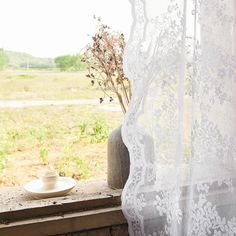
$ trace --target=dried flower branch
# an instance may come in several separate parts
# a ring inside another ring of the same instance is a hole
[[[117,32],[112,32],[110,28],[106,24],[101,23],[101,19],[94,16],[94,18],[98,23],[98,30],[96,34],[92,38],[92,42],[87,46],[84,54],[83,55],[82,61],[86,63],[88,68],[88,73],[87,77],[91,79],[91,84],[94,85],[96,81],[99,86],[104,92],[104,96],[108,96],[110,98],[110,102],[113,101],[113,94],[117,97],[120,105],[122,109],[123,113],[125,113],[131,97],[131,92],[130,83],[128,79],[124,74],[123,69],[123,58],[125,43],[124,34]],[[103,102],[104,98],[100,98],[100,102]]]

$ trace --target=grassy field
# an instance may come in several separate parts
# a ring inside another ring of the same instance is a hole
[[[106,142],[110,131],[114,128],[121,124],[122,116],[121,112],[109,111],[98,109],[98,105],[81,105],[75,106],[70,105],[66,106],[50,106],[18,108],[8,108],[0,109],[0,185],[4,186],[21,185],[39,176],[48,165],[52,165],[58,172],[62,176],[70,176],[77,179],[104,178],[106,175]],[[85,76],[85,72],[73,73],[50,72],[40,71],[4,71],[0,73],[0,100],[19,100],[52,99],[57,100],[69,99],[99,98],[103,93],[97,88],[90,85],[90,81]]]
[[[27,70],[21,71],[16,71],[7,70],[3,71],[0,71],[0,100],[11,100],[44,99],[50,99],[54,100],[61,99],[87,99],[98,98],[104,95],[99,88],[95,86],[91,86],[91,81],[85,76],[87,71],[81,72],[70,72],[48,71]]]

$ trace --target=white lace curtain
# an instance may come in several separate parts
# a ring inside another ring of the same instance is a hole
[[[207,235],[222,236],[236,235],[236,0],[130,0],[132,6],[133,22],[130,38],[126,47],[124,59],[124,71],[132,83],[132,99],[122,127],[122,133],[123,139],[129,150],[131,161],[131,172],[122,195],[122,205],[123,211],[129,223],[129,232],[131,236],[154,236],[173,235],[182,236],[189,235],[203,236]]]

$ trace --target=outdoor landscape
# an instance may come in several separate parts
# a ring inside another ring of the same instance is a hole
[[[49,166],[53,166],[61,176],[69,176],[78,180],[100,178],[106,178],[106,144],[109,133],[121,124],[123,115],[119,106],[116,100],[110,102],[111,98],[104,98],[104,93],[97,84],[93,84],[87,74],[86,67],[81,60],[79,55],[69,56],[67,55],[63,62],[77,58],[77,62],[70,66],[64,68],[59,64],[61,59],[37,58],[27,54],[1,50],[0,52],[0,158],[0,186],[6,186],[21,185],[40,176],[43,170]]]

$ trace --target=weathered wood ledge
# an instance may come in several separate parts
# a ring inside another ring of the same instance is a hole
[[[0,203],[0,236],[8,235],[7,236],[15,235],[20,236],[26,235],[28,236],[65,234],[69,232],[88,231],[94,229],[108,228],[113,226],[126,224],[126,221],[122,213],[120,205],[121,203],[121,190],[114,190],[109,188],[105,180],[100,180],[96,181],[88,181],[78,182],[77,186],[67,195],[63,197],[52,198],[37,200],[34,199],[25,192],[22,188],[16,187],[11,187],[1,188]]]

